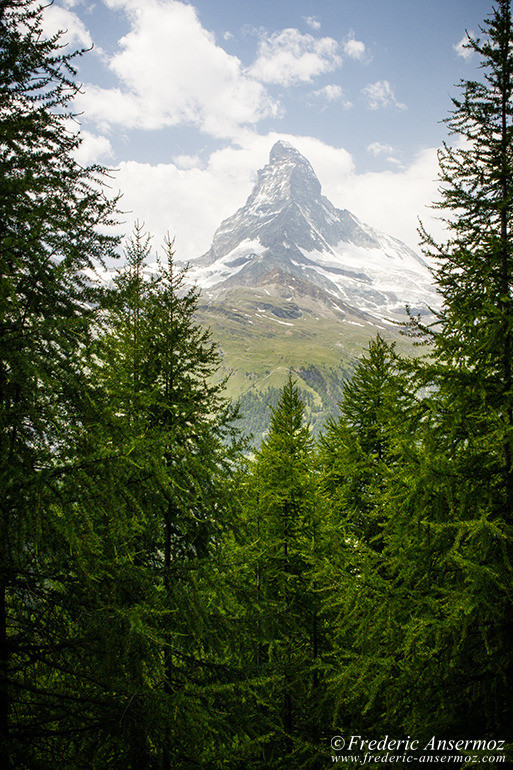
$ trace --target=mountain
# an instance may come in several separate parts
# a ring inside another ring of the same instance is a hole
[[[270,277],[283,273],[320,289],[353,308],[369,313],[375,318],[404,317],[404,307],[407,302],[415,310],[421,310],[429,300],[434,301],[431,276],[425,262],[403,243],[364,224],[347,210],[337,209],[321,192],[321,186],[310,163],[288,143],[279,140],[272,148],[268,165],[258,172],[256,183],[245,205],[218,227],[209,251],[193,265],[191,276],[213,296],[219,297],[222,289],[238,286],[259,286],[269,283]]]
[[[405,244],[366,225],[347,209],[338,209],[321,193],[321,185],[309,161],[290,144],[281,140],[272,147],[268,164],[258,172],[253,189],[244,206],[219,225],[208,252],[191,264],[189,276],[202,290],[199,319],[212,328],[223,349],[224,373],[230,375],[229,392],[246,404],[249,422],[258,435],[262,432],[264,405],[276,395],[290,369],[294,370],[302,387],[312,421],[318,426],[334,411],[341,394],[341,382],[350,371],[356,357],[377,332],[394,339],[400,337],[395,322],[404,320],[407,303],[415,313],[428,313],[428,306],[437,306],[438,299],[427,264]]]

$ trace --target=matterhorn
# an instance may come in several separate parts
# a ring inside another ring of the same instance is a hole
[[[291,370],[302,390],[313,429],[319,429],[328,415],[336,413],[344,379],[351,373],[355,361],[377,333],[407,347],[410,343],[400,336],[400,322],[407,320],[406,305],[415,314],[428,314],[439,302],[427,264],[404,243],[367,225],[348,210],[336,208],[321,192],[321,185],[309,161],[287,142],[279,141],[271,148],[269,163],[257,173],[256,182],[244,206],[218,226],[209,251],[190,265],[189,277],[201,290],[198,320],[210,327],[219,341],[223,359],[222,375],[228,375],[228,394],[240,399],[247,423],[258,439],[265,431],[267,410]]]
[[[362,311],[377,319],[404,317],[405,305],[409,305],[414,311],[420,311],[435,300],[431,275],[425,262],[403,243],[368,226],[347,210],[337,209],[321,192],[321,185],[309,161],[287,142],[278,141],[271,149],[268,165],[258,172],[256,183],[245,205],[220,225],[215,234],[209,251],[194,264],[192,275],[202,289],[219,290],[237,286],[256,287],[266,285],[271,278],[285,286],[293,277],[327,293],[323,299],[331,302],[333,298],[355,310]]]

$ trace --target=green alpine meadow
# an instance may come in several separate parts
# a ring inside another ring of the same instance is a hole
[[[466,46],[479,62],[475,77],[455,85],[446,125],[450,138],[439,151],[439,196],[433,203],[446,225],[442,241],[421,225],[423,256],[329,202],[308,159],[291,142],[276,140],[244,206],[220,224],[208,251],[188,266],[171,232],[159,245],[141,218],[131,226],[115,183],[117,171],[78,155],[91,137],[80,130],[78,63],[90,46],[71,50],[47,24],[57,8],[69,22],[75,2],[41,4],[36,0],[0,0],[0,766],[6,770],[318,770],[336,765],[418,768],[428,765],[513,767],[513,25],[510,0],[495,0],[477,33],[469,31]],[[151,0],[148,9],[172,7],[189,12],[178,0]],[[364,56],[354,36],[346,41],[347,55]],[[75,27],[76,38],[87,44],[84,28]]]

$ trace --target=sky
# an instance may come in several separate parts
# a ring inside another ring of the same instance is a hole
[[[77,156],[82,164],[100,163],[113,169],[112,189],[121,192],[122,232],[130,232],[135,220],[145,223],[157,248],[167,233],[175,239],[176,257],[181,260],[194,260],[206,251],[219,224],[243,205],[254,183],[257,170],[266,164],[270,149],[277,139],[286,139],[309,159],[326,195],[338,208],[345,208],[370,225],[400,239],[419,252],[418,217],[437,238],[442,237],[442,226],[428,205],[437,199],[438,149],[448,137],[445,119],[461,80],[481,77],[478,56],[464,47],[467,32],[476,35],[491,9],[491,0],[163,0],[56,0],[43,14],[46,33],[64,30],[62,41],[68,49],[92,48],[77,60],[77,80],[83,85],[75,105],[83,141]]]

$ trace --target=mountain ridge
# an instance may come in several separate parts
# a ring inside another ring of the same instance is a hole
[[[222,222],[214,235],[211,247],[201,258],[191,264],[191,277],[205,291],[219,295],[223,289],[239,285],[255,286],[262,275],[274,268],[309,281],[359,309],[376,314],[383,319],[388,313],[396,319],[404,314],[404,305],[409,303],[417,312],[427,305],[426,298],[434,300],[429,268],[420,256],[400,241],[365,224],[347,209],[338,209],[322,194],[321,185],[309,161],[288,143],[279,140],[271,150],[268,164],[258,172],[255,184],[244,206]]]
[[[414,313],[427,314],[438,299],[427,264],[401,241],[368,226],[347,209],[338,209],[322,193],[321,185],[309,161],[287,142],[279,141],[271,148],[268,164],[257,172],[255,184],[244,205],[218,226],[208,251],[190,265],[188,280],[201,288],[197,317],[201,323],[211,328],[223,354],[219,377],[228,377],[227,394],[241,402],[245,428],[254,433],[257,444],[265,434],[269,420],[268,405],[276,399],[289,371],[297,378],[314,432],[321,429],[327,417],[336,413],[344,381],[351,373],[354,362],[377,332],[411,354],[411,342],[400,336],[399,327],[407,318],[405,307],[408,303]]]

